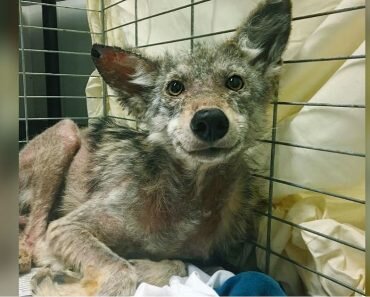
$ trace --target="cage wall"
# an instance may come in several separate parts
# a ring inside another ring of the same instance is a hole
[[[365,208],[364,185],[365,158],[364,147],[364,115],[365,111],[364,90],[364,1],[337,0],[323,1],[293,1],[293,33],[285,56],[281,90],[278,102],[271,102],[271,134],[260,141],[269,147],[270,155],[269,173],[258,176],[269,181],[269,211],[263,214],[258,241],[254,243],[260,268],[283,283],[291,294],[364,295],[364,222]],[[192,50],[196,42],[214,42],[227,38],[258,1],[184,0],[170,0],[72,1],[32,1],[20,0],[20,140],[21,147],[36,135],[62,118],[72,118],[81,126],[87,126],[89,119],[105,116],[127,119],[127,124],[136,127],[139,123],[118,106],[114,93],[102,81],[90,60],[90,46],[95,42],[119,46],[134,46],[151,55],[161,54],[165,51]],[[341,268],[339,257],[351,264],[351,269]],[[322,249],[331,252],[321,256]],[[317,246],[308,246],[315,241]],[[330,268],[325,263],[334,263]]]

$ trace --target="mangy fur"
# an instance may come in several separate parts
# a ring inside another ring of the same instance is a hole
[[[104,79],[120,96],[121,103],[145,123],[145,129],[136,131],[126,127],[117,120],[103,119],[92,124],[87,130],[79,131],[72,121],[63,121],[32,140],[20,153],[20,162],[22,218],[29,217],[25,229],[21,236],[21,253],[32,254],[37,265],[49,265],[34,278],[35,294],[132,295],[138,282],[145,281],[157,284],[165,284],[171,274],[186,274],[183,260],[204,265],[221,265],[237,270],[245,269],[247,264],[245,259],[246,242],[255,238],[256,211],[264,211],[266,204],[266,190],[264,182],[252,175],[262,169],[256,161],[257,142],[267,131],[267,108],[277,94],[281,55],[286,45],[290,31],[291,9],[290,0],[269,0],[258,7],[230,40],[212,47],[199,43],[192,52],[152,59],[116,48],[101,47],[103,53],[111,54],[119,60],[104,60],[104,56],[93,60]],[[197,150],[207,149],[207,145],[192,135],[189,124],[194,113],[203,108],[220,108],[231,122],[228,134],[214,145],[223,152],[214,155],[198,154]],[[186,90],[176,98],[165,93],[168,82],[174,79],[182,81]],[[244,79],[244,87],[237,92],[225,88],[225,80],[235,73]],[[69,268],[81,274],[71,276],[61,271]],[[66,286],[72,278],[73,285]]]

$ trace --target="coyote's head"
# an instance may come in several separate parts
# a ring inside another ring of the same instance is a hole
[[[241,151],[249,148],[255,144],[255,140],[265,128],[267,105],[277,94],[279,71],[281,64],[281,57],[287,43],[291,26],[291,0],[267,0],[256,9],[239,28],[231,39],[211,47],[200,44],[196,45],[192,53],[179,53],[175,55],[166,55],[160,58],[151,59],[134,52],[102,45],[94,45],[91,52],[96,67],[108,85],[118,93],[122,105],[147,124],[150,133],[149,141],[160,144],[179,157],[202,162],[220,162]]]

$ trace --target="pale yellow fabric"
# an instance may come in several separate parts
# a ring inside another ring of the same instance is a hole
[[[302,226],[364,248],[365,209],[363,205],[311,192],[304,193],[301,189],[274,183],[274,215]],[[311,188],[356,198],[360,200],[365,200],[365,162],[363,158],[276,145],[275,177]],[[364,153],[365,149],[364,125],[365,121],[364,109],[327,108],[323,107],[283,108],[279,107],[279,117],[280,121],[277,132],[277,140],[310,146]],[[341,62],[328,62],[293,65],[288,65],[284,72],[280,99],[286,101],[307,101],[311,103],[352,104],[365,104],[365,71],[364,60],[349,60]],[[272,250],[288,257],[301,264],[335,279],[341,280],[352,287],[364,290],[365,268],[365,253],[306,231],[300,230],[283,223],[274,221],[271,244]],[[293,31],[293,42],[294,50],[290,48],[287,53],[289,59],[354,55],[365,54],[363,10],[358,12],[327,16],[315,30],[311,30],[301,41],[301,45],[296,44],[295,35],[298,29]],[[299,285],[300,281],[294,271],[298,272],[309,295],[347,296],[354,293],[349,290],[331,281],[299,268],[280,258],[273,256],[271,260],[271,274],[286,285],[290,293],[296,295],[305,293]],[[337,5],[329,9],[336,9],[363,4],[363,1],[337,1]],[[260,243],[266,244],[267,220],[260,225]],[[264,267],[265,253],[258,249],[258,260],[260,267]]]
[[[352,287],[364,290],[365,269],[364,264],[365,259],[363,252],[322,237],[307,231],[298,229],[279,221],[272,221],[272,232],[271,249],[275,252],[283,255],[305,266],[335,279],[341,280]],[[304,193],[284,197],[275,205],[274,216],[315,231],[352,244],[361,248],[365,247],[364,221],[365,211],[363,205],[354,205],[350,202],[327,196]],[[305,285],[309,295],[339,296],[348,296],[353,293],[331,281],[320,277],[306,270],[297,268],[292,264],[275,256],[271,256],[271,275],[283,283],[290,294],[299,295],[305,293],[300,286],[297,272]],[[266,242],[267,220],[263,220],[260,227],[259,241],[263,246]],[[257,252],[258,260],[262,269],[265,259],[265,253]]]
[[[274,183],[274,216],[364,248],[365,209],[363,205],[281,184]],[[313,107],[279,106],[277,137],[279,141],[346,151],[364,153],[364,109]],[[365,104],[364,87],[365,83],[364,60],[340,61],[291,64],[284,65],[280,90],[280,101],[345,104]],[[365,163],[364,158],[282,146],[276,146],[275,177],[308,187],[364,200],[364,185]],[[314,270],[344,282],[364,291],[365,268],[365,258],[362,252],[284,223],[273,220],[271,243],[272,250]],[[293,22],[293,29],[288,48],[284,56],[284,60],[357,55],[364,54],[364,9],[350,12],[328,15]],[[307,293],[311,295],[338,295],[347,296],[353,294],[349,290],[273,255],[271,261],[271,275],[283,283],[289,294],[300,295]],[[195,6],[195,35],[235,28],[248,13],[260,1],[230,0],[216,0]],[[142,45],[190,36],[190,9],[184,9],[171,14],[139,22],[138,27],[139,33],[138,44]],[[293,0],[293,16],[298,16],[362,5],[364,0]],[[134,1],[126,1],[106,11],[105,18],[108,29],[134,20]],[[138,0],[139,18],[191,3],[183,0]],[[135,45],[135,35],[134,24],[106,33],[106,44],[124,47]],[[144,49],[148,55],[162,55],[165,50],[189,49],[190,41],[183,41]],[[91,77],[86,89],[87,96],[102,96],[101,79]],[[112,96],[106,104],[110,115],[128,117],[127,112],[120,107]],[[101,100],[89,99],[88,104],[89,117],[102,115]],[[88,13],[91,31],[100,32],[102,28],[99,13]],[[261,220],[258,242],[266,246],[267,220]],[[258,265],[263,271],[265,263],[265,253],[257,248]],[[99,1],[87,0],[87,8],[100,9]],[[100,35],[92,35],[92,42],[102,42]],[[225,39],[221,34],[204,40]],[[105,0],[105,7],[117,0]]]
[[[288,48],[285,54],[285,59],[300,59],[345,56],[352,55],[363,42],[365,38],[365,25],[364,10],[359,11],[336,14],[296,21],[293,24],[293,29]],[[314,96],[339,68],[345,61],[331,61],[333,62],[319,63],[291,64],[284,66],[285,70],[281,80],[280,99],[290,101],[299,101],[304,102],[310,100]],[[364,0],[328,0],[324,1],[316,0],[293,0],[294,9],[293,12],[294,16],[298,16],[334,10],[361,5],[364,5]],[[298,111],[296,107],[287,108],[279,114],[279,120]]]

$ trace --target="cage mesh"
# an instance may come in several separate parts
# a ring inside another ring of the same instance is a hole
[[[194,35],[194,12],[197,6],[214,0],[205,0],[199,1],[191,0],[189,4],[184,5],[147,16],[142,18],[138,18],[138,0],[135,0],[135,13],[134,20],[115,27],[106,29],[104,16],[106,11],[127,0],[120,0],[104,8],[104,1],[100,1],[100,10],[94,10],[78,7],[63,5],[63,1],[48,0],[39,2],[33,1],[19,0],[20,72],[20,116],[19,120],[20,128],[20,136],[19,143],[21,147],[28,142],[35,135],[53,124],[58,120],[65,118],[63,115],[55,116],[48,114],[44,116],[30,116],[29,109],[31,101],[35,99],[45,99],[50,101],[54,99],[77,100],[97,99],[97,97],[86,97],[83,93],[76,95],[65,95],[35,94],[28,88],[28,84],[35,76],[47,81],[48,77],[67,78],[78,80],[82,87],[86,86],[87,81],[92,72],[85,73],[37,72],[27,70],[27,58],[31,58],[31,55],[70,55],[88,58],[90,57],[89,47],[84,51],[37,48],[31,48],[26,46],[25,40],[30,31],[41,30],[42,32],[49,31],[64,34],[74,34],[76,39],[81,35],[97,34],[102,36],[103,43],[105,43],[105,36],[107,32],[119,29],[126,26],[134,25],[135,35],[135,48],[141,48],[157,46],[184,41],[190,41],[190,50],[194,49],[194,41],[202,38],[234,32],[235,29],[219,31],[207,34]],[[274,194],[274,185],[278,183],[308,191],[319,193],[365,206],[364,200],[325,191],[287,180],[276,178],[274,174],[275,162],[275,146],[285,146],[303,149],[321,151],[333,154],[347,155],[361,158],[365,158],[365,154],[358,152],[347,151],[321,147],[303,145],[293,143],[278,141],[276,135],[278,109],[282,106],[319,106],[323,108],[356,109],[365,109],[365,105],[321,103],[307,103],[279,100],[271,102],[273,110],[272,114],[271,139],[260,139],[259,141],[271,144],[270,163],[269,173],[265,176],[256,174],[255,176],[269,181],[269,201],[268,212],[259,214],[268,218],[268,225],[266,237],[266,246],[253,242],[256,248],[264,250],[266,255],[265,266],[265,272],[269,274],[271,254],[299,267],[359,294],[365,295],[365,292],[359,290],[338,279],[329,276],[305,266],[291,259],[285,255],[275,252],[271,247],[271,226],[273,221],[277,221],[298,229],[306,231],[365,253],[365,249],[350,242],[346,242],[275,216],[272,212],[272,198]],[[91,32],[87,30],[80,30],[71,28],[47,27],[43,25],[25,25],[23,11],[35,6],[39,6],[53,10],[76,10],[86,12],[97,12],[101,14],[103,32]],[[138,24],[143,21],[185,9],[190,9],[191,16],[190,20],[190,36],[148,44],[139,44],[138,39],[139,34]],[[357,59],[364,59],[365,55],[354,55],[352,56],[341,56],[299,60],[284,60],[284,64],[301,63],[303,68],[306,63],[319,63],[342,60]],[[365,5],[361,5],[343,9],[293,17],[293,22],[332,14],[347,13],[352,11],[365,9]],[[82,126],[86,126],[89,119],[94,119],[85,113],[78,116],[67,116]],[[108,95],[106,86],[103,81],[103,96],[98,98],[102,100],[103,115],[108,116],[106,105]],[[34,122],[44,122],[45,124],[35,128]]]

